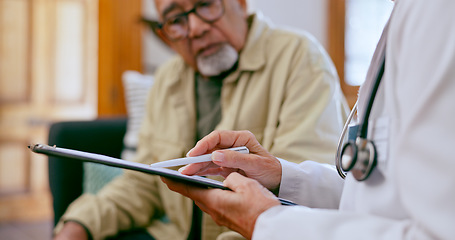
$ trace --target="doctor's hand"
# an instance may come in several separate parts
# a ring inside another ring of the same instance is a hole
[[[274,193],[278,192],[281,180],[282,169],[279,160],[264,149],[259,143],[253,134],[248,131],[228,131],[216,130],[211,133],[199,141],[194,148],[188,152],[187,156],[196,156],[204,154],[212,153],[212,162],[207,162],[191,164],[184,167],[179,170],[182,174],[189,175],[220,175],[226,178],[231,172],[237,172],[245,176],[256,180]],[[240,146],[246,146],[249,150],[251,154],[244,154],[223,149]]]
[[[245,177],[237,173],[232,173],[224,180],[224,185],[232,190],[210,189],[193,186],[175,181],[162,177],[163,182],[165,182],[170,189],[194,200],[201,210],[209,214],[218,225],[225,226],[239,233],[248,239],[251,239],[256,221],[260,214],[272,207],[280,205],[279,200],[269,191],[256,181]]]

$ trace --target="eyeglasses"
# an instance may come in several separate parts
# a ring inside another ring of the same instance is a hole
[[[203,0],[196,3],[192,9],[188,11],[165,19],[163,23],[154,22],[153,27],[158,28],[162,30],[166,37],[172,41],[177,41],[187,37],[189,32],[189,24],[188,15],[193,13],[206,23],[212,23],[216,21],[222,17],[224,13],[224,6],[222,0]]]

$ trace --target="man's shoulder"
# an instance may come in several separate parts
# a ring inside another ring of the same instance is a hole
[[[283,25],[277,25],[266,16],[264,16],[260,11],[252,15],[252,23],[249,35],[249,41],[254,45],[263,42],[267,45],[267,50],[270,47],[288,46],[291,42],[301,43],[312,42],[317,43],[317,41],[311,34],[306,31],[302,29],[292,27]]]
[[[265,49],[270,53],[270,51],[276,51],[278,55],[283,51],[287,50],[292,51],[301,51],[305,52],[308,51],[316,53],[320,51],[322,46],[312,34],[303,29],[284,25],[278,25],[274,23],[269,19],[260,13],[256,13],[251,36],[252,37],[251,41],[257,43]]]
[[[321,63],[327,64],[328,57],[326,51],[320,42],[315,37],[305,30],[284,26],[271,26],[267,31],[267,35],[264,43],[264,49],[268,49],[267,50],[265,55],[267,59],[280,59],[280,61],[294,61],[297,59],[307,59],[304,61],[309,61],[320,66]],[[321,59],[325,59],[322,62]]]
[[[258,44],[265,53],[263,57],[274,63],[278,61],[290,63],[295,63],[301,60],[308,64],[318,68],[326,69],[332,73],[334,70],[333,63],[322,44],[310,33],[306,30],[294,27],[273,24],[268,20],[263,20],[259,16],[255,26],[256,31],[261,33],[257,42],[262,44]]]
[[[187,66],[184,61],[180,56],[176,55],[158,67],[156,71],[156,75],[163,75],[161,74],[168,75],[175,75],[180,73],[185,70],[185,69]]]
[[[293,43],[303,47],[319,46],[320,44],[312,34],[304,30],[287,26],[273,26],[269,28],[268,39],[268,44],[276,46],[278,45],[289,46],[289,44]]]

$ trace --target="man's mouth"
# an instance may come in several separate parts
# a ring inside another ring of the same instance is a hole
[[[214,43],[216,44],[211,44],[199,50],[198,55],[199,56],[203,56],[203,57],[211,55],[215,53],[221,48],[222,44],[218,43]]]

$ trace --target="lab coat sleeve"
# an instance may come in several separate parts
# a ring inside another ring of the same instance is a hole
[[[280,159],[282,167],[282,178],[280,186],[279,197],[290,200],[301,205],[316,208],[338,208],[344,181],[338,174],[334,166],[327,164],[322,164],[311,161],[305,161],[300,164],[297,164]]]
[[[420,239],[419,235],[425,239],[431,238],[429,234],[425,232],[417,222],[410,219],[397,220],[365,213],[352,212],[335,209],[339,200],[344,181],[338,175],[333,166],[306,161],[299,165],[281,160],[283,173],[279,196],[300,204],[300,206],[277,206],[267,210],[259,216],[256,222],[252,239],[262,240],[301,239],[343,239],[347,236],[351,239]],[[430,217],[435,225],[441,224],[435,218]],[[425,200],[421,199],[420,203],[425,204]],[[419,206],[424,210],[424,206]],[[431,211],[426,214],[431,215]]]
[[[268,210],[259,216],[256,222],[255,229],[252,240],[258,239],[278,240],[285,239],[289,240],[294,239],[371,239],[403,239],[396,236],[403,236],[403,232],[410,226],[410,221],[393,221],[386,219],[363,214],[358,214],[347,212],[340,212],[336,210],[314,209],[302,206],[277,206]]]

